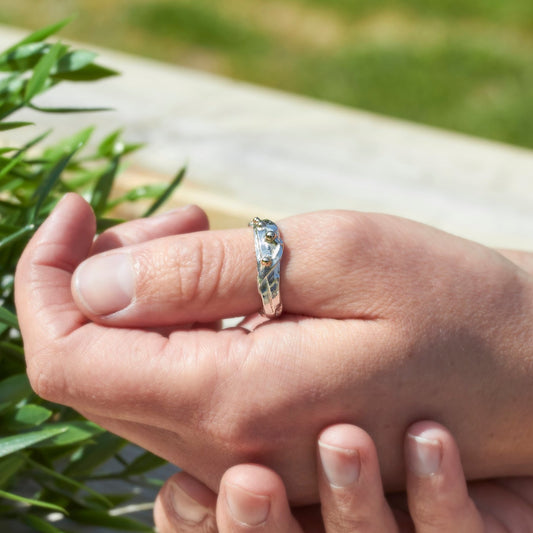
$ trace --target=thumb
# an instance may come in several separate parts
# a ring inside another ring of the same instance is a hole
[[[217,533],[215,518],[216,495],[204,485],[191,476],[181,471],[168,479],[160,491],[156,499],[154,509],[154,519],[158,533],[196,532],[207,533]]]
[[[405,455],[407,471],[407,491],[409,508],[417,533],[440,533],[444,531],[452,531],[458,533],[481,533],[484,529],[483,520],[474,503],[469,496],[457,446],[451,434],[443,427],[433,422],[417,422],[409,428],[405,442]]]

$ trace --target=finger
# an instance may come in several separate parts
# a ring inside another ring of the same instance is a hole
[[[216,512],[218,529],[220,533],[237,533],[242,532],[251,533],[258,531],[265,533],[298,533],[302,531],[298,523],[292,515],[283,483],[280,477],[272,471],[260,465],[239,465],[229,469],[222,478]]]
[[[479,510],[485,521],[487,532],[510,532],[533,531],[533,515],[532,510],[533,494],[531,478],[526,477],[522,478],[503,478],[469,483],[469,494]]]
[[[318,441],[319,473],[319,487],[323,518],[327,533],[379,533],[392,533],[397,531],[394,517],[384,495],[376,449],[369,435],[358,427],[346,424],[341,424],[327,428],[321,434]]]
[[[154,519],[158,533],[182,533],[190,532],[213,533],[217,532],[215,517],[216,503],[216,495],[204,485],[184,472],[179,472],[168,479],[158,494],[154,505]]]
[[[72,289],[75,300],[86,315],[98,322],[124,326],[153,326],[195,321],[201,322],[256,312],[261,307],[256,282],[257,275],[252,230],[248,229],[198,233],[164,238],[90,258],[79,267],[74,276]],[[377,216],[375,220],[361,214],[344,212],[323,212],[290,218],[280,223],[280,231],[286,245],[281,270],[281,291],[285,312],[335,318],[367,318],[376,316],[377,304],[383,297],[377,269],[371,266],[390,264],[391,257],[386,246],[377,247],[376,242],[382,242],[387,223]],[[355,303],[352,297],[354,293],[358,295]]]
[[[74,303],[68,289],[73,271],[87,256],[91,247],[96,229],[95,219],[89,205],[79,195],[67,194],[59,203],[48,218],[37,231],[25,249],[18,263],[15,278],[15,294],[16,306],[26,350],[33,352],[34,348],[38,349],[41,341],[50,337],[59,338],[67,335],[86,321]]]
[[[132,220],[110,228],[97,237],[91,249],[91,256],[110,250],[149,241],[158,238],[174,235],[203,231],[209,229],[209,224],[206,213],[198,207],[193,205],[187,205],[152,217]]]
[[[458,449],[452,436],[445,428],[433,422],[422,421],[412,425],[408,430],[405,442],[405,457],[407,473],[407,488],[409,509],[416,528],[417,533],[435,533],[445,531],[472,533],[484,531],[483,520],[469,494],[463,472]]]
[[[209,222],[206,214],[202,209],[194,205],[183,206],[153,217],[131,220],[113,227],[105,231],[96,238],[91,249],[90,256],[122,247],[145,242],[167,236],[209,230]],[[166,327],[157,328],[158,331],[167,336],[175,329],[174,324]],[[215,321],[208,326],[216,331],[221,328],[221,321]],[[182,323],[180,329],[191,328],[194,323]]]
[[[15,297],[21,330],[24,340],[28,374],[34,390],[45,399],[72,406],[90,404],[107,413],[115,400],[131,404],[141,384],[153,378],[153,392],[160,397],[166,391],[154,384],[161,381],[161,371],[155,362],[168,358],[165,374],[173,368],[176,376],[180,375],[179,367],[187,358],[197,354],[197,350],[184,339],[185,344],[170,347],[169,339],[157,333],[138,330],[113,330],[88,322],[73,301],[70,288],[73,270],[88,256],[94,238],[95,222],[91,208],[81,197],[69,193],[58,205],[51,215],[38,230],[24,251],[18,264],[15,279]],[[210,331],[204,348],[220,352],[219,337]],[[198,385],[212,373],[207,367],[202,378],[191,386]],[[190,340],[194,342],[204,332],[194,332]],[[225,344],[227,335],[220,337],[220,343]],[[142,388],[150,396],[151,386]],[[234,331],[230,335],[239,336],[239,331]]]

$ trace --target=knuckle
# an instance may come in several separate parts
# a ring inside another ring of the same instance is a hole
[[[467,499],[461,502],[453,504],[447,503],[438,499],[426,501],[414,507],[411,511],[412,516],[417,526],[437,531],[443,531],[448,530],[455,524],[460,523],[461,517],[465,519],[476,514],[476,510],[475,505],[471,499]]]
[[[140,251],[135,260],[137,273],[137,295],[144,300],[153,301],[163,301],[181,305],[191,304],[197,307],[205,305],[218,290],[225,252],[223,243],[216,236],[211,236],[208,242],[193,235],[183,235],[178,242],[172,241],[169,247],[168,242],[158,248],[157,253],[148,248]]]
[[[347,533],[351,532],[364,533],[370,532],[375,530],[375,526],[370,518],[366,517],[362,517],[350,516],[340,510],[335,513],[327,519],[327,528],[339,533],[345,532]]]
[[[375,531],[383,525],[384,518],[388,515],[387,503],[384,499],[380,505],[379,501],[367,506],[362,506],[359,498],[349,490],[342,489],[336,492],[330,510],[323,508],[323,513],[329,526],[332,531],[365,533]]]

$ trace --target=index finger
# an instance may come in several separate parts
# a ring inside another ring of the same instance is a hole
[[[76,270],[73,279],[73,296],[82,312],[95,322],[119,326],[160,326],[192,322],[205,322],[254,313],[262,307],[257,285],[257,270],[252,229],[200,232],[188,235],[172,236],[91,257]],[[283,220],[278,224],[285,243],[285,251],[281,261],[281,296],[285,312],[293,314],[333,318],[376,318],[379,313],[378,307],[384,296],[376,265],[381,268],[389,258],[389,246],[382,246],[387,217],[370,217],[357,213],[337,211],[306,214]]]

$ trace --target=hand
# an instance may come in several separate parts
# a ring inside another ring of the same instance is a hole
[[[188,474],[181,472],[169,479],[159,493],[154,510],[154,518],[159,533],[216,533],[252,533],[257,530],[266,533],[310,533],[314,532],[341,533],[383,532],[450,533],[517,533],[533,530],[533,478],[512,478],[472,483],[467,487],[461,465],[458,449],[450,433],[434,422],[418,422],[408,429],[404,443],[407,495],[394,495],[387,501],[382,488],[376,450],[369,436],[359,428],[345,424],[329,427],[319,435],[317,450],[318,481],[321,505],[290,509],[282,479],[274,472],[260,465],[240,465],[230,468],[223,476],[218,496]]]
[[[325,212],[293,217],[279,223],[286,246],[281,279],[285,313],[280,320],[220,331],[203,325],[227,316],[250,315],[259,307],[251,229],[175,235],[179,214],[163,223],[136,220],[99,237],[94,245],[94,219],[89,206],[78,196],[68,195],[32,239],[21,259],[16,276],[16,300],[31,382],[37,393],[47,399],[72,406],[92,420],[170,460],[215,490],[224,472],[233,465],[248,462],[263,463],[281,475],[293,504],[318,501],[314,468],[314,441],[321,428],[341,420],[360,425],[372,436],[380,455],[386,490],[403,488],[403,462],[399,451],[405,428],[416,419],[429,418],[445,423],[457,439],[468,478],[532,474],[533,410],[533,352],[530,332],[533,314],[533,284],[530,275],[495,251],[416,223],[394,217],[346,212]],[[188,230],[203,229],[204,219],[197,212]],[[127,246],[88,257],[116,241]],[[139,238],[132,228],[144,229]]]

